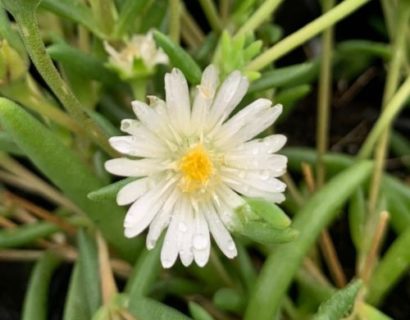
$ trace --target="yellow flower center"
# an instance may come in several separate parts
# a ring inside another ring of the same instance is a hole
[[[183,178],[181,182],[181,187],[184,192],[193,192],[205,186],[213,172],[213,165],[211,160],[207,152],[201,143],[199,144],[189,150],[182,158],[179,165],[180,169],[183,174]]]

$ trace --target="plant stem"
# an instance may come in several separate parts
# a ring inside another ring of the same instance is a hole
[[[263,3],[257,10],[238,31],[234,37],[238,37],[254,31],[266,20],[267,20],[282,2],[284,0],[268,0],[263,2]]]
[[[325,181],[326,172],[323,158],[327,150],[328,146],[329,120],[332,80],[332,74],[333,28],[330,27],[323,32],[322,41],[322,52],[320,72],[319,87],[317,127],[316,135],[317,143],[318,160],[316,166],[316,175],[317,189],[321,188]],[[323,0],[323,11],[326,12],[330,10],[334,5],[335,0]]]
[[[397,92],[390,101],[384,109],[383,113],[379,118],[372,130],[368,136],[360,151],[358,155],[359,158],[362,159],[368,158],[377,140],[382,134],[384,129],[391,124],[395,117],[404,105],[410,95],[410,75],[403,84],[402,84]]]
[[[371,0],[346,0],[341,3],[325,14],[311,22],[309,24],[295,32],[276,44],[253,60],[247,65],[246,70],[253,71],[258,71],[262,69],[286,54],[295,48],[318,34],[330,26],[334,25],[334,24],[347,16]]]
[[[404,56],[406,48],[406,39],[410,10],[410,6],[405,6],[403,11],[398,12],[398,23],[392,51],[393,55],[388,71],[382,105],[384,111],[369,135],[358,156],[362,156],[370,152],[372,145],[372,141],[376,142],[377,138],[380,137],[375,154],[375,164],[370,191],[369,200],[369,212],[371,215],[375,214],[380,187],[389,140],[391,122],[400,110],[405,101],[402,104],[392,105],[395,97],[405,89],[409,90],[406,95],[406,99],[410,93],[410,77],[406,81],[395,95],[394,94],[398,87],[401,74],[401,67],[404,61]],[[398,9],[402,8],[399,5]]]
[[[218,33],[222,31],[222,25],[215,6],[212,0],[199,0],[200,3],[205,14],[212,29],[217,33]]]
[[[182,9],[180,0],[169,0],[170,13],[169,26],[169,35],[172,40],[176,43],[180,42],[181,19],[181,15]]]

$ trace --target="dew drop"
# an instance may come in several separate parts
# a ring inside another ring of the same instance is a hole
[[[179,231],[184,232],[188,231],[187,230],[187,227],[185,223],[184,222],[180,222],[178,225],[178,227]]]
[[[256,147],[252,149],[252,153],[253,155],[257,155],[259,153],[259,149],[260,148]]]
[[[235,249],[235,245],[233,241],[234,240],[229,240],[227,244],[227,249],[230,251],[234,251]]]
[[[238,175],[240,178],[244,178],[246,174],[245,171],[240,171]]]
[[[268,180],[270,176],[270,174],[269,170],[264,170],[261,172],[261,176],[260,176],[262,180]]]
[[[194,248],[198,250],[202,250],[206,248],[207,244],[207,239],[205,235],[201,234],[198,234],[194,236],[193,240],[193,244]]]

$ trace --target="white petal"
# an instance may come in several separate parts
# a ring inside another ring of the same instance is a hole
[[[190,115],[190,103],[188,86],[185,77],[179,69],[174,68],[171,73],[165,74],[165,82],[166,102],[169,114],[175,118],[176,128],[180,130],[184,133],[186,133],[189,127]]]
[[[175,240],[178,235],[178,214],[173,213],[170,224],[166,233],[163,246],[161,250],[161,263],[164,268],[169,268],[173,266],[177,259],[178,255],[178,247]]]
[[[188,266],[192,263],[194,256],[193,257],[192,244],[194,228],[195,227],[194,222],[192,208],[188,200],[185,200],[183,208],[179,214],[182,216],[181,221],[179,226],[179,230],[180,236],[179,235],[180,242],[178,243],[179,249],[179,253],[181,261],[184,266]]]
[[[239,185],[242,187],[252,187],[268,192],[283,192],[286,188],[286,184],[279,180],[273,177],[265,176],[260,171],[250,170],[245,170],[229,169],[224,168],[222,180],[231,185]]]
[[[283,201],[284,197],[279,195],[286,189],[286,185],[282,182],[274,178],[264,181],[255,172],[245,171],[244,170],[245,174],[235,173],[223,173],[222,180],[229,186],[236,191],[246,196],[251,197],[260,197],[269,200],[277,202]]]
[[[116,200],[118,205],[127,205],[135,201],[145,193],[148,191],[149,186],[148,182],[148,178],[143,178],[129,183],[122,188],[120,190],[117,195]]]
[[[202,75],[201,84],[197,87],[197,91],[195,97],[191,118],[191,132],[197,132],[201,130],[206,123],[207,117],[208,112],[210,111],[210,107],[213,101],[218,84],[219,73],[216,67],[210,64],[204,71]]]
[[[287,157],[282,155],[277,154],[269,155],[263,155],[257,156],[249,154],[242,155],[238,155],[227,153],[225,156],[224,160],[226,167],[228,167],[245,170],[259,170],[266,179],[271,176],[276,177],[283,175],[285,173],[287,164]]]
[[[193,252],[195,261],[197,265],[201,267],[205,266],[209,259],[211,243],[210,242],[210,233],[203,211],[198,211],[200,212],[195,212],[194,220],[194,234],[192,240]]]
[[[150,250],[153,249],[162,232],[168,225],[171,219],[171,217],[174,211],[174,207],[179,195],[179,189],[175,188],[165,202],[159,212],[152,221],[150,225],[149,230],[146,241],[147,248]]]
[[[255,122],[257,117],[261,114],[265,115],[268,110],[272,104],[271,100],[260,98],[248,105],[236,114],[219,128],[218,128],[212,133],[215,137],[216,143],[219,145],[227,144],[226,141],[230,142],[233,138],[236,135],[243,130],[243,129],[250,121]]]
[[[220,199],[224,202],[230,207],[234,209],[235,209],[245,204],[245,200],[227,186],[225,184],[221,183],[215,192]]]
[[[146,176],[158,172],[162,171],[166,169],[166,165],[161,161],[156,159],[152,159],[132,160],[125,158],[119,158],[115,159],[112,159],[105,162],[105,169],[109,172],[115,175],[129,177],[137,177]]]
[[[229,151],[229,155],[233,157],[240,157],[245,156],[258,157],[262,155],[266,155],[274,153],[280,150],[286,143],[287,139],[284,135],[276,134],[265,137],[261,139],[255,139],[248,142],[240,145],[232,150]]]
[[[134,100],[136,101],[132,101],[132,105],[134,113],[135,113],[142,124],[150,130],[161,138],[165,135],[167,136],[169,134],[169,130],[167,124],[167,118],[160,114],[153,108],[150,107],[146,104],[140,101]]]
[[[234,258],[237,254],[237,250],[234,242],[230,234],[225,227],[222,222],[215,210],[212,204],[207,204],[204,212],[208,223],[209,228],[218,246],[223,253],[229,258]]]
[[[132,237],[136,236],[146,229],[160,209],[172,191],[172,186],[173,180],[165,181],[152,189],[136,201],[129,209],[126,216],[124,221],[125,233],[126,237]]]
[[[110,145],[116,150],[121,153],[126,154],[131,156],[153,158],[159,158],[163,157],[169,152],[167,148],[163,145],[152,135],[147,135],[143,136],[142,133],[139,137],[133,136],[123,136],[111,137],[109,140]]]
[[[138,135],[138,130],[142,125],[138,120],[132,119],[125,119],[121,121],[121,128],[120,126],[121,131],[122,131],[131,135]]]
[[[209,115],[208,122],[209,127],[212,128],[215,124],[223,122],[230,114],[243,98],[247,91],[249,83],[246,77],[243,77],[239,71],[235,71],[231,73],[221,86],[217,94]]]

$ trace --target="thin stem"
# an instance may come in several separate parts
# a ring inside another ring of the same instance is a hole
[[[217,10],[212,0],[199,0],[199,1],[206,16],[211,27],[214,31],[218,33],[222,31],[222,26],[221,21],[218,15]]]
[[[366,284],[367,284],[372,274],[377,255],[382,242],[382,240],[386,230],[388,221],[389,220],[389,216],[388,212],[384,211],[380,214],[379,220],[374,234],[372,239],[371,246],[367,256],[366,257],[362,271],[360,276]]]
[[[15,175],[10,177],[4,176],[0,171],[0,180],[4,180],[7,182],[14,183],[14,184],[26,189],[37,193],[42,195],[46,198],[57,204],[69,209],[76,213],[83,214],[83,212],[74,204],[64,196],[51,186],[39,178],[28,170],[27,169],[5,153],[0,153],[0,166],[4,168]]]
[[[5,194],[6,201],[9,201],[14,204],[21,208],[24,208],[34,216],[41,219],[48,221],[57,225],[63,230],[70,235],[74,235],[76,232],[76,228],[64,219],[59,216],[52,214],[46,210],[30,202],[23,198],[17,196],[7,191]]]
[[[268,0],[263,2],[263,3],[257,10],[238,31],[235,36],[238,37],[254,31],[265,21],[270,18],[272,14],[282,2],[284,0]]]
[[[337,287],[342,288],[346,285],[347,281],[341,265],[339,259],[329,232],[325,229],[321,234],[320,239],[320,246],[331,274],[333,279],[336,283]]]
[[[320,72],[318,101],[317,132],[316,130],[317,149],[318,155],[316,167],[316,174],[317,188],[321,188],[325,181],[326,172],[324,162],[324,155],[326,154],[328,147],[329,119],[331,95],[332,79],[333,33],[333,28],[330,27],[323,32],[322,41],[322,52]],[[323,0],[323,11],[326,12],[330,10],[334,5],[335,0]]]
[[[298,46],[304,43],[326,29],[352,13],[371,0],[345,0],[328,12],[292,34],[276,44],[253,60],[247,65],[246,70],[253,71],[258,71],[262,69],[286,54]]]
[[[227,22],[231,5],[231,1],[229,0],[221,0],[220,3],[219,9],[221,18],[224,24]]]
[[[103,237],[99,232],[96,236],[97,240],[98,254],[99,269],[101,284],[101,288],[102,298],[103,304],[108,304],[113,296],[118,293],[118,290],[114,278],[112,270],[110,263],[108,248],[106,243]]]
[[[170,37],[175,43],[179,43],[180,39],[181,21],[181,4],[180,0],[169,0],[170,13],[169,26],[169,33]]]
[[[363,149],[368,148],[370,139],[371,137],[375,137],[375,130],[380,127],[380,139],[377,146],[375,154],[375,164],[370,191],[369,200],[369,210],[370,214],[374,214],[377,206],[377,200],[379,195],[381,182],[389,141],[391,123],[396,115],[400,110],[402,106],[398,106],[397,109],[391,110],[391,106],[387,103],[391,101],[398,87],[401,75],[401,67],[403,64],[406,47],[406,39],[410,10],[410,6],[406,6],[404,11],[399,12],[399,20],[397,25],[396,36],[393,47],[393,55],[388,72],[383,99],[383,106],[384,112],[368,137],[364,146]],[[390,111],[391,117],[390,121],[384,123],[383,127],[380,126],[381,120],[388,110]],[[397,8],[400,9],[401,5]]]
[[[358,155],[359,159],[365,159],[369,157],[374,146],[386,127],[390,126],[395,117],[400,111],[405,104],[407,100],[410,96],[410,76],[409,76],[399,89],[384,109],[382,114],[372,129],[361,149]]]
[[[94,15],[95,20],[98,24],[99,29],[105,34],[109,35],[113,32],[117,15],[115,8],[113,5],[113,1],[109,0],[90,0],[91,7]]]
[[[189,33],[192,38],[195,42],[195,45],[198,47],[202,44],[205,38],[205,36],[203,32],[197,23],[186,9],[182,4],[181,24],[182,22],[182,32],[184,32]]]

